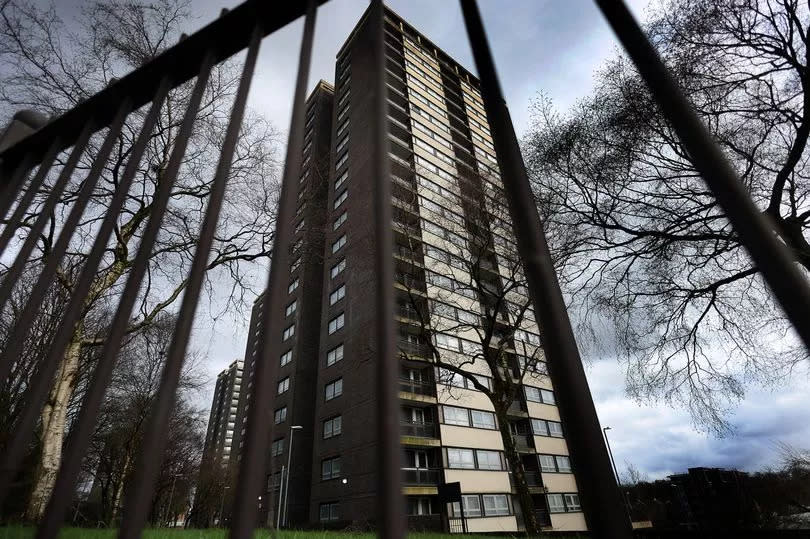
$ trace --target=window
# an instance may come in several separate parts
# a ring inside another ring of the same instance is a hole
[[[333,305],[345,297],[345,284],[339,287],[330,294],[329,299],[329,305]]]
[[[556,472],[557,470],[554,457],[550,455],[537,455],[540,463],[541,471],[546,472]]]
[[[286,392],[289,388],[289,386],[290,382],[289,377],[285,377],[285,378],[278,382],[277,391],[278,394],[282,394]]]
[[[323,522],[328,521],[334,521],[339,519],[339,503],[335,502],[328,503],[321,503],[319,507],[319,520]]]
[[[480,501],[479,495],[464,495],[462,498],[462,502],[464,506],[464,517],[478,517],[482,516]],[[453,505],[454,515],[460,516],[461,514],[458,507],[458,502],[454,502]]]
[[[342,360],[344,356],[344,345],[340,344],[327,352],[326,365],[330,366]]]
[[[581,511],[581,506],[579,500],[578,494],[564,494],[564,499],[566,510],[570,512],[573,511]]]
[[[340,176],[338,178],[335,183],[335,192],[348,178],[348,170],[347,170]]]
[[[484,508],[484,514],[487,516],[493,516],[506,515],[510,514],[509,506],[507,496],[503,494],[491,495],[486,494],[482,496]]]
[[[277,456],[282,454],[284,450],[284,438],[280,438],[272,442],[271,449],[271,456]]]
[[[344,327],[345,319],[344,313],[340,313],[340,314],[331,320],[328,325],[328,332],[330,335],[333,334],[340,329]]]
[[[301,263],[301,258],[299,255],[292,263],[290,269],[290,273],[294,272],[300,267]]]
[[[297,289],[299,285],[299,279],[297,278],[291,282],[288,286],[288,294],[291,293]]]
[[[338,275],[346,268],[346,263],[345,258],[333,266],[330,271],[330,277],[333,279]]]
[[[341,457],[333,457],[322,461],[322,480],[327,480],[336,478],[340,477],[341,471]]]
[[[347,218],[347,212],[344,211],[333,223],[333,230],[336,230],[346,222]]]
[[[531,419],[531,423],[532,429],[533,434],[539,436],[547,436],[549,435],[547,423],[545,421],[538,419]]]
[[[342,430],[342,416],[336,416],[323,422],[323,438],[325,439],[333,437],[341,434]]]
[[[447,424],[465,426],[469,426],[469,418],[467,409],[449,406],[443,406],[444,422]]]
[[[346,236],[345,234],[338,238],[332,245],[332,252],[333,254],[340,250],[346,243]]]
[[[495,418],[494,413],[475,410],[471,410],[472,426],[478,428],[491,429],[495,429]]]
[[[295,332],[295,324],[293,324],[289,326],[283,331],[282,337],[282,341],[286,341],[287,340],[293,336]]]
[[[534,402],[542,402],[541,397],[540,390],[537,388],[529,386],[524,386],[524,392],[526,400]]]
[[[274,411],[274,420],[275,424],[279,424],[285,422],[287,417],[287,407],[285,406]]]
[[[551,421],[547,421],[549,436],[554,437],[563,437],[563,433],[561,423]]]
[[[572,471],[569,457],[565,456],[555,456],[556,463],[558,471],[562,473],[569,473]]]
[[[286,307],[285,312],[285,316],[289,316],[295,312],[297,308],[297,300],[291,303]]]
[[[441,348],[443,348],[454,351],[458,351],[460,348],[459,338],[443,334],[436,334],[436,345]]]
[[[338,161],[335,168],[338,170],[345,164],[348,158],[348,152],[345,152]]]
[[[500,455],[497,451],[481,450],[476,450],[476,454],[478,465],[478,469],[487,470],[501,470],[502,467]]]
[[[448,467],[453,468],[461,468],[476,469],[473,450],[471,449],[448,448],[447,451],[448,463]]]
[[[289,350],[280,356],[280,366],[284,366],[290,363],[292,359],[292,350]]]
[[[325,400],[328,401],[333,399],[342,395],[342,389],[343,385],[342,378],[338,379],[325,385]]]
[[[336,197],[333,207],[336,209],[342,205],[344,203],[348,196],[348,190],[346,189],[341,192],[341,194]]]
[[[562,494],[548,494],[547,498],[549,510],[552,513],[561,513],[566,511],[564,502]]]
[[[540,391],[543,403],[553,405],[556,403],[553,391],[542,389]]]

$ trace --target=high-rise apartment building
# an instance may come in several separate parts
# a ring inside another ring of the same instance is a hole
[[[374,255],[378,248],[390,251],[395,263],[399,360],[400,386],[403,483],[409,526],[413,529],[457,529],[463,511],[469,531],[518,531],[524,526],[515,492],[503,440],[515,447],[540,522],[550,530],[585,530],[585,524],[552,385],[545,373],[539,330],[527,298],[508,214],[504,210],[500,174],[477,79],[392,11],[385,10],[386,77],[388,86],[388,144],[391,168],[394,246],[381,245],[375,236],[372,198],[375,176],[372,163],[374,104],[373,30],[366,13],[337,54],[334,89],[322,81],[308,100],[303,162],[293,234],[288,294],[272,307],[286,320],[282,334],[267,336],[279,366],[272,406],[275,423],[267,481],[270,503],[278,499],[279,471],[286,465],[291,441],[293,445],[287,524],[336,526],[374,524],[376,505],[377,399],[373,382],[377,361]],[[514,403],[499,419],[487,392],[499,391],[513,387]],[[440,484],[461,482],[462,504],[442,504],[437,497]],[[484,359],[498,357],[496,377]],[[263,517],[275,523],[275,506],[268,508]]]
[[[233,435],[235,430],[238,405],[242,387],[243,369],[243,364],[242,360],[236,360],[220,373],[217,377],[207,430],[204,451],[204,461],[209,462],[219,462],[224,466],[228,466],[233,447]]]

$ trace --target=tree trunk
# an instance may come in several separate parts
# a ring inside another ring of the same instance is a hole
[[[517,497],[523,517],[526,532],[528,536],[539,536],[540,528],[535,511],[534,505],[525,474],[525,469],[514,439],[510,430],[506,409],[500,410],[496,404],[496,414],[504,448],[504,454],[507,459],[517,493]]]
[[[73,338],[67,348],[61,364],[54,379],[54,383],[40,417],[41,452],[34,478],[33,486],[25,516],[29,521],[38,521],[43,513],[50,497],[61,461],[68,405],[77,381],[82,346],[80,340],[81,328],[77,328]]]
[[[125,485],[129,472],[132,460],[132,455],[133,449],[128,447],[122,468],[119,480],[115,488],[111,505],[109,525],[115,525],[121,506]]]

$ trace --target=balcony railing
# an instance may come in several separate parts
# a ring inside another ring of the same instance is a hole
[[[544,487],[541,474],[539,471],[531,470],[525,470],[524,475],[526,479],[527,485],[530,487]],[[511,486],[516,486],[516,482],[514,478],[513,472],[509,472],[509,478]]]
[[[403,485],[437,485],[441,480],[441,469],[437,468],[402,468]]]
[[[402,435],[414,437],[433,438],[438,438],[438,425],[431,422],[421,422],[401,421],[400,431]]]
[[[529,435],[517,434],[519,435],[513,435],[513,439],[517,450],[522,452],[531,451],[535,449],[533,440],[533,436]]]
[[[400,378],[400,383],[399,387],[401,392],[407,392],[421,395],[434,396],[436,395],[435,382],[431,381],[419,381],[406,378]]]
[[[405,341],[400,340],[397,344],[398,351],[402,352],[409,355],[429,358],[431,356],[430,351],[428,346],[424,344]]]

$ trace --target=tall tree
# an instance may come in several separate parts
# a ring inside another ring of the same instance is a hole
[[[189,2],[182,0],[84,2],[80,19],[67,24],[58,17],[55,7],[41,10],[25,2],[6,0],[0,12],[0,117],[7,118],[18,108],[32,108],[56,117],[109,84],[114,79],[148,62],[177,40],[189,17]],[[125,282],[145,226],[151,214],[153,197],[169,159],[191,89],[191,82],[171,92],[166,100],[102,263],[83,306],[83,315],[76,325],[41,417],[39,433],[40,459],[26,516],[36,520],[46,504],[59,466],[69,404],[76,390],[85,350],[99,347],[104,341],[103,329],[91,323],[113,302]],[[162,313],[171,311],[183,293],[223,137],[238,76],[235,66],[227,64],[214,68],[172,196],[129,329],[131,333],[152,325]],[[229,187],[208,266],[207,292],[214,292],[213,282],[217,282],[216,300],[238,310],[253,286],[248,263],[269,257],[273,237],[275,199],[277,191],[276,133],[262,117],[251,113],[245,120],[230,172]],[[66,257],[61,262],[56,285],[68,295],[89,252],[96,231],[123,172],[146,111],[142,110],[130,114],[119,136]],[[101,133],[92,139],[29,262],[37,266],[48,260],[53,243],[98,150]],[[52,175],[24,218],[17,234],[23,239],[37,216],[54,179]],[[52,174],[57,173],[65,159],[60,156]]]
[[[528,470],[520,451],[533,446],[531,424],[527,413],[526,399],[540,401],[541,390],[550,397],[550,381],[546,374],[540,332],[532,309],[522,264],[514,242],[504,194],[486,175],[463,170],[456,190],[444,187],[449,178],[428,179],[431,171],[418,166],[414,186],[406,188],[407,180],[395,178],[394,228],[397,233],[397,251],[398,316],[405,322],[401,327],[400,353],[403,360],[428,361],[435,367],[436,381],[445,387],[440,393],[440,402],[464,401],[464,389],[481,392],[491,404],[497,420],[491,425],[499,431],[526,530],[531,536],[540,532],[536,509],[545,509],[545,502],[537,508],[529,486],[528,471],[539,475],[536,458],[531,459],[535,469]]]
[[[124,492],[131,479],[135,461],[158,388],[172,333],[174,317],[161,315],[156,322],[133,336],[122,351],[93,436],[90,448],[83,464],[84,474],[93,483],[94,520],[109,525],[115,524],[119,516]],[[187,360],[180,378],[177,401],[171,417],[166,454],[153,497],[150,523],[164,524],[183,511],[201,458],[203,439],[203,416],[193,402],[205,382],[199,373],[199,357],[192,352]]]
[[[536,105],[533,125],[525,139],[525,152],[562,281],[585,328],[595,323],[612,328],[607,338],[625,363],[629,393],[639,399],[663,399],[684,404],[698,424],[721,432],[728,427],[726,411],[743,396],[747,381],[772,382],[785,378],[807,355],[743,246],[630,61],[620,54],[597,72],[594,91],[561,115],[543,98]],[[663,0],[648,13],[647,34],[733,166],[756,204],[773,224],[773,231],[792,251],[802,269],[810,270],[808,153],[810,80],[807,51],[810,17],[807,4],[794,0]]]

